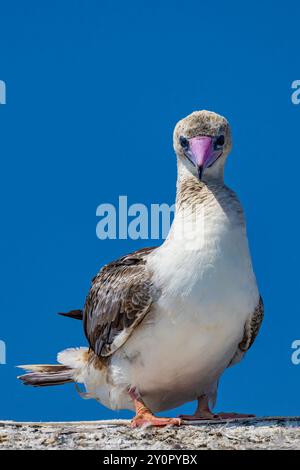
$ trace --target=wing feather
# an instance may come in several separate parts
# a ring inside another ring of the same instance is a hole
[[[156,248],[146,248],[123,257],[103,267],[93,281],[83,311],[83,319],[85,332],[91,348],[100,357],[106,357],[110,356],[125,343],[135,329],[149,311],[154,300],[159,295],[152,282],[151,275],[146,267],[147,256]]]
[[[254,342],[259,332],[264,316],[264,306],[263,301],[261,295],[258,304],[253,313],[246,322],[244,330],[244,336],[242,340],[239,344],[236,352],[228,367],[233,365],[239,362],[243,358],[245,354],[250,348]]]

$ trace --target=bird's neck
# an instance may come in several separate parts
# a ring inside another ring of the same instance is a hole
[[[202,182],[188,170],[183,164],[179,162],[177,185],[176,204],[175,215],[174,219],[167,242],[174,240],[175,244],[182,246],[181,242],[187,240],[190,247],[193,240],[193,250],[200,251],[203,249],[203,243],[213,243],[223,237],[227,233],[231,233],[237,226],[244,230],[244,221],[243,210],[237,197],[233,191],[224,184],[223,172],[208,173]]]
[[[198,177],[192,174],[188,168],[184,165],[180,159],[178,159],[177,193],[176,196],[176,210],[179,210],[183,204],[188,205],[203,203],[205,200],[205,195],[210,192],[216,189],[224,186],[224,167],[218,164],[218,161],[213,167],[206,169],[201,181],[199,181]]]

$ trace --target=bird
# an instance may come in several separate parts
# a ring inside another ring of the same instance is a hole
[[[93,398],[110,409],[127,409],[136,412],[131,422],[131,427],[180,425],[188,421],[244,418],[254,415],[234,413],[214,413],[219,381],[225,370],[242,360],[257,336],[264,316],[263,300],[259,292],[250,254],[243,208],[236,193],[224,184],[224,167],[232,146],[231,129],[226,118],[212,111],[201,110],[193,112],[175,124],[173,143],[177,161],[177,184],[175,216],[168,235],[160,246],[140,249],[105,265],[93,279],[83,308],[62,314],[82,322],[89,347],[70,348],[58,353],[56,365],[30,365],[18,366],[28,371],[18,378],[25,384],[39,387],[57,385],[72,382],[85,385],[85,392],[79,392],[85,398]],[[194,414],[175,417],[161,417],[156,414],[197,399],[197,407]]]

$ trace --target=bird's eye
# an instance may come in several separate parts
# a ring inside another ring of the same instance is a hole
[[[223,146],[225,142],[225,138],[224,135],[220,135],[215,142],[215,146],[216,148],[221,147]]]
[[[181,135],[179,139],[181,146],[184,148],[182,149],[187,149],[189,147],[189,143],[188,139],[182,136]]]

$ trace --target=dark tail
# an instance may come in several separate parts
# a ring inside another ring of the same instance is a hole
[[[72,318],[78,320],[82,320],[83,318],[83,314],[82,310],[71,310],[71,311],[66,313],[60,312],[57,314],[64,316]]]
[[[73,382],[73,374],[74,370],[70,367],[63,365],[25,365],[23,366],[17,366],[23,369],[30,371],[30,372],[25,374],[18,377],[25,385],[29,385],[37,387],[60,385],[70,382]]]

